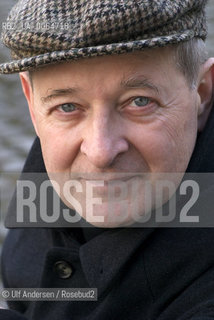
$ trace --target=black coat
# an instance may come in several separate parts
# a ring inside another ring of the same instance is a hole
[[[95,228],[90,231],[86,231],[81,228],[63,229],[11,229],[5,242],[2,255],[2,274],[5,287],[20,288],[98,288],[98,301],[59,301],[51,302],[43,301],[29,302],[15,301],[9,302],[9,307],[24,315],[24,319],[41,320],[74,320],[78,319],[97,320],[122,319],[133,320],[209,320],[214,319],[214,232],[212,228],[164,228],[160,229],[144,228],[136,228],[130,229],[122,228],[105,230],[101,232]],[[214,115],[212,114],[203,133],[199,137],[188,170],[192,172],[214,172]],[[45,171],[38,138],[34,144],[24,168],[26,172]],[[21,319],[14,314],[10,316],[5,315],[7,311],[2,311],[1,319]],[[59,265],[68,267],[63,272]],[[13,204],[10,208],[10,214],[14,211]]]

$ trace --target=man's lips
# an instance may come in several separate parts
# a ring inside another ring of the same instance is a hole
[[[110,175],[112,176],[99,177],[99,179],[95,178],[90,178],[83,176],[78,179],[78,180],[82,185],[87,194],[87,190],[88,191],[90,195],[92,191],[94,197],[101,197],[105,203],[104,199],[108,199],[108,201],[112,201],[116,197],[120,196],[120,194],[125,194],[126,198],[128,195],[130,187],[135,180],[139,176],[131,174],[133,175],[124,176],[124,175],[119,177],[114,175],[114,176]],[[110,198],[113,197],[112,199]]]
[[[98,174],[83,175],[76,177],[77,180],[82,181],[102,181],[106,182],[127,181],[133,178],[139,177],[141,175],[137,174],[133,174],[133,173],[131,174],[126,174],[128,175],[120,174],[115,175],[109,174],[102,174],[96,175]]]

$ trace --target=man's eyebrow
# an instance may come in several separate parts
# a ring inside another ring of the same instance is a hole
[[[121,86],[127,88],[131,88],[135,89],[142,88],[147,88],[157,92],[158,94],[159,92],[159,90],[157,86],[148,79],[143,76],[134,76],[127,79],[122,80],[121,82]]]
[[[120,84],[122,87],[127,88],[137,88],[135,89],[142,88],[148,88],[159,93],[157,86],[156,86],[148,79],[143,76],[134,76],[127,79],[122,80]],[[70,88],[55,89],[53,90],[49,89],[50,93],[47,96],[41,97],[41,101],[44,103],[46,103],[50,101],[55,98],[59,97],[73,94],[77,92],[78,90],[78,88],[72,88],[68,87]]]
[[[51,90],[52,89],[47,90],[50,91],[50,94],[46,95],[48,96],[41,97],[41,101],[44,103],[46,103],[55,98],[59,97],[73,94],[79,90],[76,88],[63,88],[61,89],[57,89]]]

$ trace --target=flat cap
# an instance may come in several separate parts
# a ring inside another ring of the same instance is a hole
[[[6,22],[2,24],[2,41],[11,51],[12,61],[0,64],[0,73],[14,73],[32,69],[49,64],[82,58],[112,54],[119,54],[155,47],[160,47],[189,40],[195,37],[205,39],[207,34],[205,11],[206,0],[19,0],[10,12]]]

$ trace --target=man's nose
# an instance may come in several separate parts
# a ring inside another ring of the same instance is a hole
[[[106,168],[110,166],[114,163],[118,156],[127,151],[129,147],[128,141],[124,138],[122,126],[120,125],[110,117],[104,115],[95,117],[92,121],[88,120],[88,123],[83,131],[84,131],[82,138],[81,148],[81,152],[85,154],[91,164],[98,168]]]

